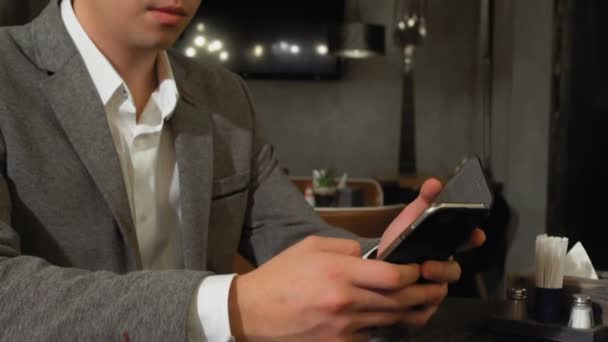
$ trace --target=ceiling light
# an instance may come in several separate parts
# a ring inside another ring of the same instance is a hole
[[[222,51],[219,55],[220,61],[224,62],[228,60],[229,58],[229,53],[225,51]]]
[[[207,41],[205,37],[201,35],[199,35],[194,38],[194,45],[198,47],[203,47],[206,43]]]
[[[223,44],[221,41],[217,40],[211,42],[208,47],[208,51],[212,53],[220,50],[223,48]]]
[[[361,11],[359,0],[355,1],[353,9],[346,15],[345,22],[340,26],[330,30],[329,41],[329,49],[331,53],[341,57],[350,58],[362,58],[385,55],[385,27],[381,25],[370,24],[362,20]]]
[[[194,58],[196,56],[197,52],[195,48],[193,47],[189,47],[185,49],[185,55],[190,58]]]
[[[328,54],[328,49],[327,45],[323,44],[318,44],[316,47],[316,51],[318,55],[320,55],[324,56]]]
[[[254,46],[253,53],[254,56],[259,58],[263,56],[264,54],[264,47],[261,45],[259,44]]]

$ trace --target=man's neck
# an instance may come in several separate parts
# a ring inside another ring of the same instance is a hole
[[[125,46],[121,40],[111,36],[105,32],[102,25],[98,25],[95,21],[95,16],[87,11],[86,7],[82,6],[82,1],[76,1],[74,4],[74,11],[80,23],[91,39],[104,56],[109,60],[128,87],[133,97],[137,113],[137,121],[139,121],[141,115],[151,95],[156,88],[158,82],[157,77],[156,64],[160,51],[153,49],[139,49],[135,47]]]

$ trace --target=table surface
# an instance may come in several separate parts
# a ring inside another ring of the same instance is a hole
[[[492,314],[500,312],[502,309],[503,303],[499,301],[484,301],[479,299],[457,298],[447,298],[436,314],[426,326],[420,330],[411,332],[409,341],[414,342],[461,342],[465,341],[480,342],[509,342],[513,341],[524,342],[537,342],[542,340],[491,332],[486,328],[488,319]]]

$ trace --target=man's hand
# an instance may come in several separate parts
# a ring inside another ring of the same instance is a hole
[[[422,186],[418,197],[403,210],[393,221],[385,231],[379,244],[378,253],[379,254],[396,238],[401,234],[406,227],[407,227],[430,206],[435,197],[441,192],[442,186],[438,180],[434,179],[428,179]],[[472,234],[470,239],[468,248],[473,248],[480,247],[485,241],[485,235],[483,231],[477,228]]]
[[[359,243],[355,241],[315,237],[310,237],[288,249],[254,271],[235,278],[230,291],[229,302],[231,331],[239,341],[351,341],[366,338],[358,332],[365,327],[384,326],[402,322],[412,325],[422,325],[433,312],[412,310],[416,307],[431,307],[442,301],[446,294],[446,287],[441,284],[415,285],[420,275],[420,267],[416,265],[395,265],[376,260],[362,260]],[[438,274],[443,282],[443,269],[437,269]]]
[[[235,278],[230,289],[229,310],[231,331],[239,341],[365,341],[367,337],[359,332],[364,328],[392,325],[396,323],[402,323],[408,326],[422,326],[427,322],[447,295],[447,284],[460,279],[460,266],[455,262],[428,261],[421,265],[396,265],[376,260],[361,259],[361,251],[358,242],[345,240],[315,237],[310,237],[288,249],[254,271]],[[382,238],[379,248],[379,253],[408,225],[426,209],[441,189],[441,183],[432,179],[424,183],[419,197],[404,209],[388,228]],[[486,240],[482,230],[476,230],[471,236],[470,247],[480,246]],[[432,282],[423,284],[417,283],[420,277]]]
[[[378,255],[398,236],[420,215],[429,207],[437,195],[441,192],[442,186],[438,180],[434,179],[429,179],[423,184],[418,198],[408,205],[389,226],[383,234],[378,250]],[[448,261],[427,261],[421,265],[421,278],[440,284],[447,294],[447,284],[459,281],[461,270],[457,262],[450,260]],[[409,323],[425,323],[436,311],[439,305],[444,298],[442,300],[424,308],[421,312],[414,313],[415,318],[409,320]],[[471,236],[467,248],[476,248],[481,246],[485,241],[485,235],[482,230],[476,229]],[[423,287],[430,285],[415,285]],[[408,323],[407,319],[404,323]]]

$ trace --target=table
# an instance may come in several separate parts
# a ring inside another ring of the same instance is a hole
[[[523,342],[537,342],[543,340],[527,338],[511,335],[493,333],[486,328],[487,320],[493,314],[501,311],[504,303],[500,301],[485,301],[480,299],[466,298],[447,298],[442,305],[437,313],[425,327],[417,331],[411,331],[410,342],[510,342],[514,341]]]

